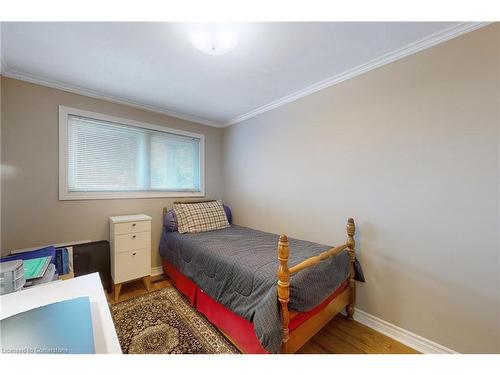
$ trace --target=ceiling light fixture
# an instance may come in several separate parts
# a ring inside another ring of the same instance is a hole
[[[203,52],[212,55],[222,55],[227,53],[238,45],[238,33],[235,27],[230,24],[218,23],[204,23],[202,24],[190,24],[188,32],[188,36],[190,41],[194,47]]]

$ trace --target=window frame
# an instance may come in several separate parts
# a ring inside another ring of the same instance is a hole
[[[148,198],[170,198],[193,197],[205,197],[205,139],[204,135],[152,124],[127,119],[94,112],[69,107],[61,105],[59,107],[59,200],[83,200],[106,199],[125,199]],[[147,129],[183,136],[199,139],[199,170],[200,186],[199,191],[160,191],[156,190],[134,191],[80,192],[72,192],[68,190],[68,119],[70,115],[84,117],[99,121],[111,122],[123,125]]]

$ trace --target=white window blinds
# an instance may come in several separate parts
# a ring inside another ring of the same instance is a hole
[[[126,192],[149,191],[182,192],[200,192],[200,139],[192,137],[122,124],[92,119],[70,114],[67,119],[67,192]]]

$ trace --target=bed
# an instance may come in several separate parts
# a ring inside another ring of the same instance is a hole
[[[232,224],[227,228],[208,232],[183,234],[168,230],[165,222],[159,248],[163,261],[163,267],[173,284],[189,301],[192,305],[220,330],[244,353],[294,353],[335,316],[345,308],[348,318],[353,317],[355,300],[355,280],[364,281],[360,266],[355,257],[355,224],[352,218],[347,221],[347,241],[339,246],[331,247],[256,230]]]

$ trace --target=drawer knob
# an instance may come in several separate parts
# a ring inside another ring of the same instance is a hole
[[[132,226],[135,227],[136,225],[136,223],[133,223]]]
[[[136,254],[136,252],[135,252],[131,255],[135,256]]]
[[[132,238],[136,238],[136,235],[133,235]]]

